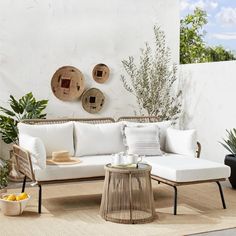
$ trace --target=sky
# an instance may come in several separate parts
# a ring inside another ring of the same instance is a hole
[[[211,46],[221,45],[225,48],[232,51],[236,52],[236,0],[180,0],[181,14],[181,19],[188,14],[191,14],[196,7],[199,7],[207,12],[208,18],[208,23],[204,29],[205,29],[207,33],[205,37],[206,43]]]

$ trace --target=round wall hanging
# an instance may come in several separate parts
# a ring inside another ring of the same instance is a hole
[[[85,87],[83,73],[82,75],[81,71],[76,68],[72,66],[66,66],[59,68],[54,74],[51,81],[51,87],[54,94],[58,99],[65,101],[70,101],[75,100],[79,98],[83,92]]]
[[[82,96],[82,105],[85,111],[86,110],[88,112],[93,114],[99,112],[102,108],[104,104],[105,100],[105,96],[104,95],[99,89],[95,88],[91,88],[84,92],[84,93]]]
[[[94,80],[99,83],[103,83],[109,79],[109,73],[110,71],[107,65],[103,64],[97,64],[94,68],[92,73],[93,77]]]

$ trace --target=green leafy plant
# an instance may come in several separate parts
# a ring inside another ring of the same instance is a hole
[[[188,15],[180,21],[180,63],[182,64],[193,63],[205,62],[206,61],[205,50],[206,45],[203,39],[206,33],[203,29],[204,25],[207,24],[207,13],[199,8],[196,8],[193,14]]]
[[[123,67],[128,75],[128,78],[121,74],[121,80],[123,83],[124,88],[135,96],[139,107],[139,111],[140,115],[158,116],[160,120],[177,119],[181,111],[181,90],[176,89],[175,82],[177,79],[177,65],[171,63],[170,51],[166,44],[165,33],[156,25],[154,26],[155,44],[155,50],[152,50],[148,43],[145,44],[145,48],[141,50],[141,56],[138,64],[135,64],[134,57],[130,56],[127,60],[122,60]]]
[[[17,126],[18,122],[19,122],[24,119],[42,119],[46,117],[46,113],[43,113],[47,105],[48,101],[49,100],[44,100],[36,101],[36,100],[32,93],[30,92],[22,97],[18,100],[16,100],[11,94],[10,97],[9,103],[11,110],[3,107],[0,107],[0,132],[2,135],[2,140],[6,143],[8,144],[13,143],[17,144],[18,142],[18,131]]]
[[[207,62],[222,61],[235,60],[236,58],[233,52],[229,50],[227,50],[221,46],[217,46],[213,47],[208,46],[204,40],[206,33],[204,27],[208,22],[207,16],[207,12],[197,7],[192,14],[188,14],[185,18],[181,19],[180,24],[180,64],[197,63]]]
[[[231,130],[226,130],[227,134],[227,139],[223,139],[224,143],[220,142],[223,146],[224,147],[231,153],[236,157],[236,130],[235,128]]]
[[[225,49],[224,47],[220,46],[216,46],[214,47],[207,47],[206,50],[207,59],[209,62],[218,61],[224,61],[235,60],[236,58],[233,52]]]
[[[3,161],[5,162],[1,165],[0,166],[0,189],[4,189],[3,188],[7,187],[8,183],[9,167],[9,162],[7,161]]]

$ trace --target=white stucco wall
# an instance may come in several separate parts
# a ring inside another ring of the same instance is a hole
[[[202,145],[202,158],[212,160],[223,163],[224,157],[227,152],[219,143],[226,134],[225,129],[230,129],[236,127],[236,110],[235,108],[236,94],[235,90],[236,86],[236,81],[235,77],[236,73],[236,61],[231,61],[229,62],[223,62],[207,63],[183,65],[180,66],[181,77],[184,81],[184,124],[185,128],[193,128],[197,130],[198,134],[198,138]]]
[[[122,71],[121,60],[131,55],[138,57],[139,48],[143,47],[145,41],[153,41],[153,24],[158,23],[166,33],[168,45],[172,52],[173,61],[178,63],[179,57],[179,2],[171,0],[92,0],[46,0],[42,1],[36,0],[5,0],[0,2],[0,105],[7,106],[7,101],[10,94],[19,97],[30,91],[39,99],[49,99],[47,111],[49,117],[76,117],[107,116],[118,117],[124,115],[133,115],[136,106],[135,101],[123,88],[119,78]],[[80,102],[62,102],[53,96],[50,86],[51,77],[56,70],[63,65],[72,65],[79,68],[84,74],[87,87],[96,87],[102,90],[106,97],[105,106],[101,112],[95,115],[91,115],[83,110]],[[94,82],[91,75],[94,65],[101,62],[107,64],[111,70],[110,80],[106,83],[101,85]]]

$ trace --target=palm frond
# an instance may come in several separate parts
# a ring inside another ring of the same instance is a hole
[[[236,156],[236,130],[235,128],[231,130],[226,130],[227,134],[227,138],[222,140],[224,141],[223,142],[219,142],[222,146],[232,154],[235,156]]]

